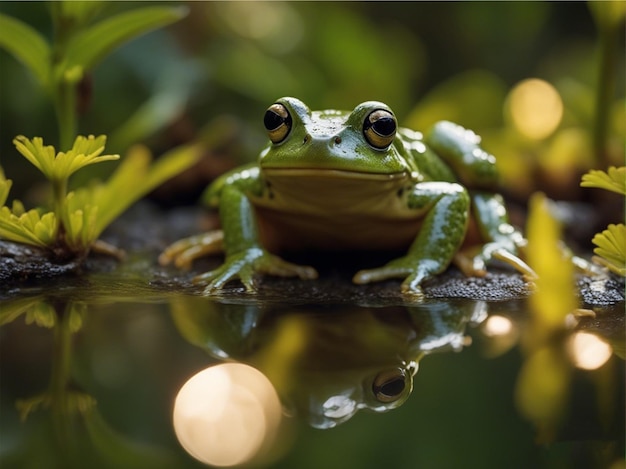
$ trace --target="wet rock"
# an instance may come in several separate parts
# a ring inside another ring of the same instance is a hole
[[[616,304],[625,301],[625,286],[624,279],[616,276],[617,275],[608,275],[595,277],[585,276],[578,278],[577,284],[580,296],[583,303],[587,305],[603,306]]]
[[[79,264],[76,260],[64,262],[58,262],[52,259],[47,251],[37,247],[0,240],[0,282],[5,286],[17,282],[55,277],[62,275],[72,274],[77,271]]]
[[[126,250],[128,257],[122,264],[107,256],[90,255],[82,264],[75,261],[61,263],[51,260],[46,251],[33,247],[0,241],[0,281],[4,285],[69,275],[109,272],[113,277],[133,270],[133,275],[145,278],[146,286],[160,292],[182,292],[202,295],[202,286],[192,283],[195,275],[217,268],[222,260],[220,256],[197,260],[189,273],[170,266],[162,267],[157,264],[158,253],[170,243],[178,239],[215,228],[217,219],[201,207],[192,207],[165,212],[150,203],[140,202],[118,219],[102,236],[106,242]],[[259,276],[259,292],[257,296],[248,295],[238,280],[229,283],[221,296],[238,301],[266,301],[328,303],[348,303],[378,305],[406,302],[400,291],[400,280],[393,280],[367,285],[354,285],[351,281],[352,275],[360,269],[381,266],[396,254],[369,253],[300,253],[285,259],[302,264],[314,265],[321,275],[318,279],[310,281]],[[495,265],[484,278],[467,278],[454,267],[422,285],[426,300],[444,298],[478,300],[493,302],[523,300],[532,293],[532,285],[524,281],[522,276],[509,268]],[[581,277],[576,282],[582,306],[614,305],[624,301],[624,280],[613,276]]]

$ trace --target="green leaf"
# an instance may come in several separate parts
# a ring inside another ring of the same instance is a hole
[[[69,1],[58,1],[51,5],[53,9],[53,18],[56,14],[64,24],[83,25],[87,23],[106,6],[106,2],[97,0],[78,1],[74,0]]]
[[[51,51],[47,42],[38,32],[28,25],[18,20],[6,15],[0,14],[0,46],[10,52],[32,72],[43,87],[47,86],[49,78],[50,62]]]
[[[594,249],[594,253],[599,257],[598,261],[612,271],[622,276],[626,276],[626,226],[623,224],[611,224],[603,232],[595,235],[592,241],[598,247]]]
[[[100,22],[74,37],[70,42],[67,49],[67,60],[65,70],[78,68],[88,69],[92,68],[110,52],[124,43],[151,30],[170,24],[184,17],[187,13],[187,7],[162,7],[158,6],[143,8],[123,13]]]
[[[583,175],[581,185],[583,187],[601,188],[624,195],[626,195],[626,167],[609,167],[608,173],[598,170],[590,170],[587,174]]]
[[[109,180],[94,202],[99,208],[96,231],[96,237],[119,215],[140,198],[168,179],[178,174],[188,168],[200,159],[202,155],[202,144],[191,144],[175,148],[161,157],[150,167],[151,156],[148,150],[142,146],[133,146],[116,171]]]
[[[12,180],[7,180],[3,178],[5,177],[0,177],[0,206],[4,206],[8,197],[9,192],[12,185]]]

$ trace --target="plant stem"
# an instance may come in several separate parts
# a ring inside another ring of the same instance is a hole
[[[76,88],[74,84],[70,83],[61,76],[55,88],[55,109],[57,117],[59,133],[59,148],[63,151],[69,150],[72,146],[76,133],[77,126],[76,105]]]
[[[65,238],[65,227],[63,215],[63,207],[67,194],[67,189],[68,179],[61,179],[52,181],[54,212],[58,223],[57,241]]]
[[[63,63],[66,57],[67,46],[70,39],[75,33],[75,24],[63,15],[63,9],[60,2],[52,2],[51,9],[54,30],[54,34],[51,69],[52,73],[52,91],[59,132],[59,148],[64,152],[71,148],[77,129],[76,84],[75,80],[68,80]]]
[[[607,18],[610,14],[609,6],[604,8],[603,15],[598,15],[599,19],[597,23],[598,31],[599,54],[598,75],[596,93],[596,101],[595,118],[593,132],[593,145],[595,158],[599,167],[607,167],[611,164],[608,148],[608,138],[611,122],[611,103],[614,96],[616,68],[616,48],[618,37],[619,23]]]

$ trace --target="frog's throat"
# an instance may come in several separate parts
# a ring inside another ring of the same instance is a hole
[[[258,208],[265,208],[280,212],[328,219],[324,222],[350,215],[350,218],[415,218],[415,211],[407,208],[405,197],[405,190],[410,184],[410,175],[406,173],[371,173],[345,170],[310,168],[271,168],[262,172],[265,185],[263,193],[252,197],[253,204]]]
[[[313,248],[326,250],[345,249],[406,249],[415,237],[420,225],[420,213],[408,207],[406,195],[411,185],[411,177],[408,172],[383,174],[331,169],[305,168],[272,168],[263,170],[265,188],[262,194],[250,196],[259,224],[263,245],[272,250]]]

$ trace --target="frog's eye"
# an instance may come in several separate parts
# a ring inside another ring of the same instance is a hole
[[[402,369],[395,369],[382,372],[375,377],[372,387],[374,395],[379,402],[388,403],[395,401],[400,398],[406,386],[405,373]]]
[[[363,133],[368,143],[376,149],[386,149],[393,141],[397,127],[395,116],[389,111],[382,109],[378,109],[370,113],[366,118],[363,127]]]
[[[275,103],[267,109],[264,118],[264,124],[269,136],[270,140],[275,144],[282,142],[286,138],[290,131],[292,126],[292,120],[290,115],[285,106],[279,103]]]

